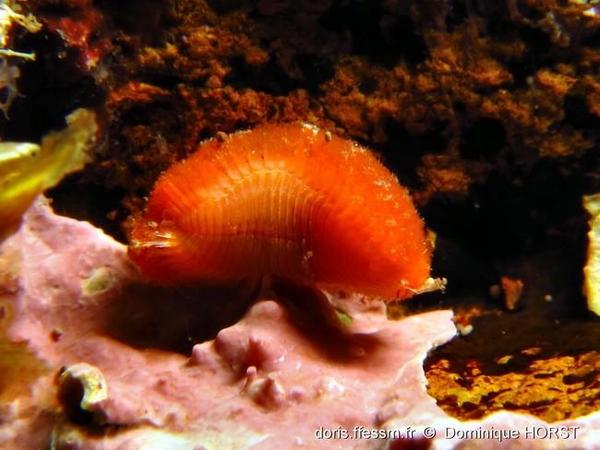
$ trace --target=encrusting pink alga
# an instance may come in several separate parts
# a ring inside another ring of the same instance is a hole
[[[44,447],[51,441],[55,449],[214,449],[253,448],[358,449],[397,448],[392,438],[411,436],[420,440],[434,428],[438,431],[432,445],[453,449],[465,444],[459,439],[444,439],[445,429],[464,430],[540,427],[549,425],[533,417],[504,412],[473,422],[461,422],[446,415],[427,394],[422,362],[428,351],[456,334],[449,310],[434,311],[394,321],[387,320],[381,303],[365,302],[359,297],[343,300],[354,304],[352,314],[356,328],[331,330],[315,324],[306,325],[289,309],[270,299],[258,300],[238,323],[221,329],[214,338],[196,344],[189,353],[181,354],[159,344],[142,346],[115,333],[113,323],[128,319],[133,326],[153,304],[150,292],[127,287],[139,281],[127,257],[126,248],[87,223],[55,215],[44,201],[38,201],[25,215],[20,230],[0,245],[0,282],[12,284],[0,287],[2,301],[9,309],[6,337],[10,342],[26,342],[28,348],[50,371],[36,380],[29,391],[0,408],[0,446],[17,449]],[[519,440],[520,448],[597,448],[600,440],[600,414],[552,425],[579,426],[577,440]],[[190,314],[190,302],[178,301],[176,290],[164,289],[158,293],[169,306],[168,312],[156,317],[157,329],[174,329],[177,319]],[[515,441],[486,440],[486,448],[509,448]],[[377,434],[377,430],[390,430],[381,439],[363,439],[366,431]],[[53,395],[60,400],[62,414],[50,408]],[[191,300],[201,302],[201,290]]]

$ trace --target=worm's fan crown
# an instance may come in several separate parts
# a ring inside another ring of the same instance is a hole
[[[150,280],[164,284],[197,281],[233,281],[273,274],[329,288],[354,291],[386,298],[406,298],[423,285],[429,276],[431,253],[423,224],[406,191],[394,176],[366,149],[351,141],[339,138],[309,125],[308,124],[263,125],[250,131],[235,133],[222,140],[208,140],[189,158],[171,167],[157,182],[143,217],[136,219],[131,236],[130,256]]]

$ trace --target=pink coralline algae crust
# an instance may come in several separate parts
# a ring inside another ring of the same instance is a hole
[[[318,429],[347,430],[351,437],[355,426],[404,430],[411,425],[421,437],[425,426],[435,426],[442,437],[445,426],[466,429],[485,427],[524,429],[525,425],[544,425],[536,418],[504,412],[478,422],[461,422],[446,415],[427,394],[422,363],[429,349],[450,339],[455,333],[451,311],[435,311],[394,321],[377,320],[377,308],[345,308],[354,316],[353,333],[303,325],[292,311],[269,299],[256,302],[238,323],[220,330],[214,339],[194,345],[190,356],[155,348],[140,348],[114,336],[110,324],[132,291],[126,286],[139,281],[126,256],[126,248],[87,223],[55,215],[45,203],[39,202],[26,214],[20,231],[0,245],[0,271],[14,270],[19,286],[6,294],[13,316],[7,335],[11,341],[26,341],[30,350],[51,369],[53,376],[39,377],[28,398],[18,398],[0,409],[0,448],[32,448],[34,430],[39,443],[41,430],[51,430],[54,449],[221,449],[244,448],[276,449],[291,448],[401,448],[407,441],[377,440],[318,440],[314,434]],[[72,412],[42,414],[46,421],[43,427],[33,405],[48,405],[47,395],[64,396],[56,376],[61,368],[90,367],[98,369],[105,394],[89,398],[84,408],[92,415],[92,422],[76,424]],[[599,448],[600,415],[567,422],[572,426],[579,426],[578,440],[520,440],[518,448]],[[508,448],[515,441],[472,441],[473,448]],[[436,439],[431,442],[435,448],[457,448],[465,443],[456,440]],[[9,266],[8,261],[17,251],[21,264]],[[360,316],[362,310],[370,316],[363,322]],[[140,298],[140,305],[153,301],[149,298]],[[168,314],[159,319],[169,322]]]

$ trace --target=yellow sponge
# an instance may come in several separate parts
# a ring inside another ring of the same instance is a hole
[[[588,236],[589,240],[587,261],[584,270],[584,293],[587,298],[588,309],[598,315],[600,315],[600,193],[593,195],[583,197],[583,207],[587,210],[591,217],[589,221],[590,229]]]

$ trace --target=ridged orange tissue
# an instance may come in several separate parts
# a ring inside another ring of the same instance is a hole
[[[370,151],[349,140],[339,138],[310,125],[298,123],[278,125],[271,124],[202,143],[193,155],[168,169],[156,183],[143,216],[135,219],[131,234],[130,256],[149,280],[161,284],[237,281],[273,274],[331,290],[342,290],[390,299],[410,297],[429,278],[431,253],[424,226],[406,190]]]

